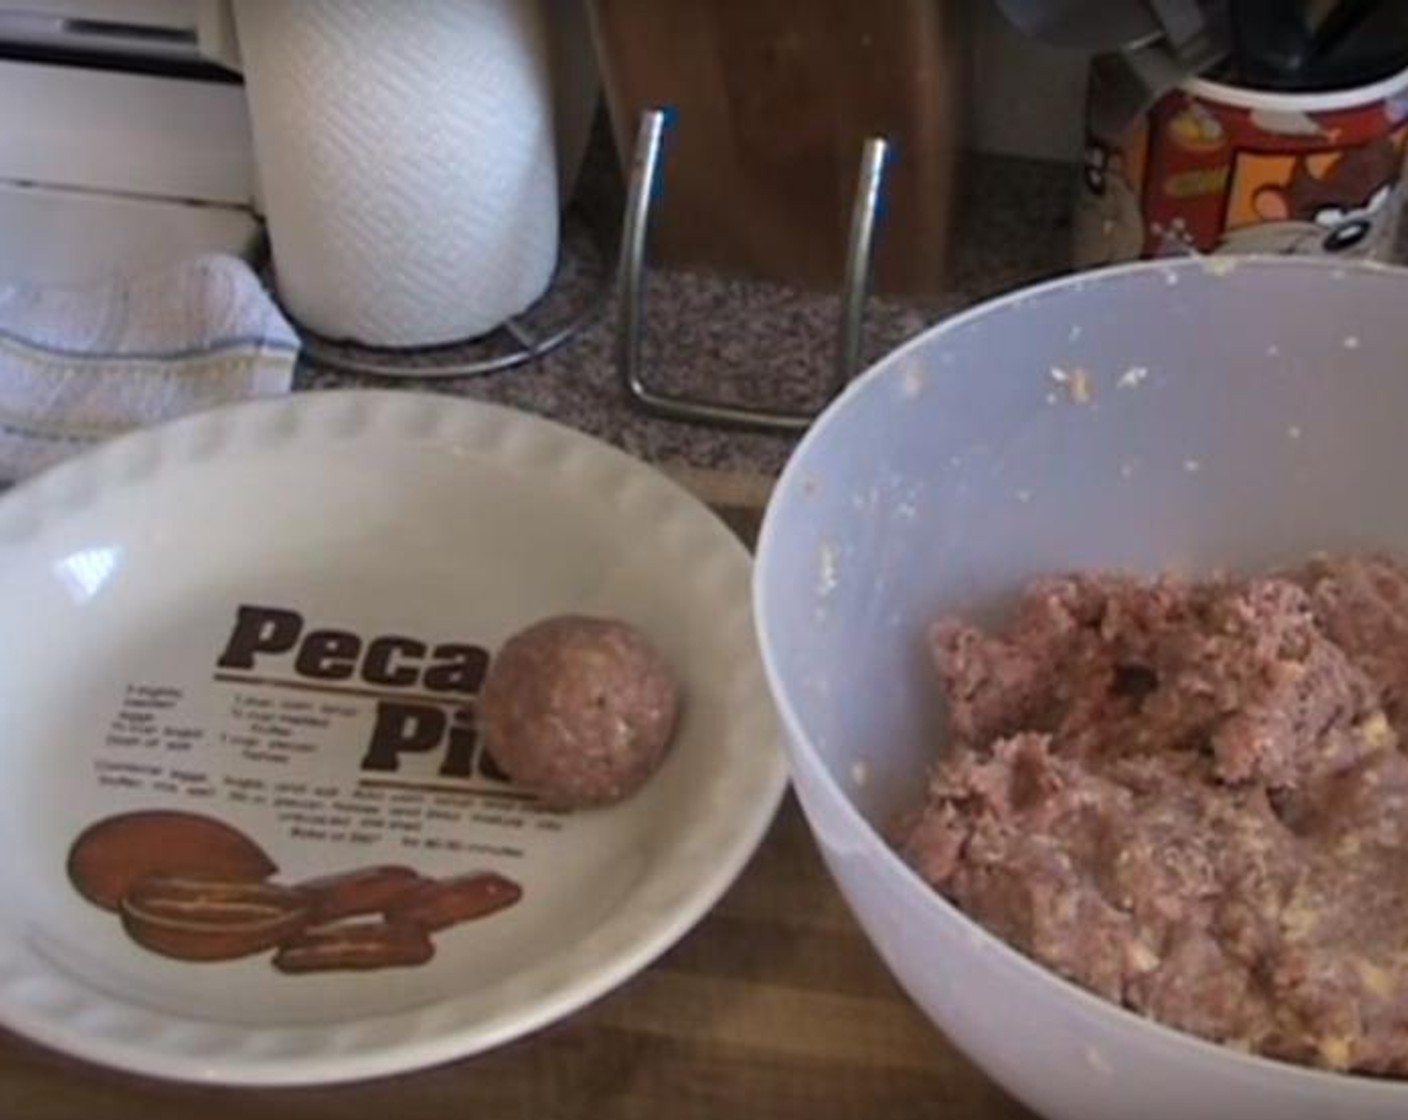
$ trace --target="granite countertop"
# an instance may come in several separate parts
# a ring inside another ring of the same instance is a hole
[[[707,275],[655,271],[648,286],[642,351],[650,384],[672,392],[801,407],[820,402],[830,379],[837,320],[838,297]],[[553,418],[603,438],[649,461],[751,473],[776,473],[784,463],[797,437],[716,428],[649,417],[628,401],[615,366],[616,303],[608,298],[600,317],[558,349],[525,365],[494,373],[450,379],[411,376],[391,378],[345,373],[310,355],[301,361],[296,384],[306,390],[372,385],[416,388],[508,404]],[[1069,268],[1068,219],[1075,174],[1067,165],[993,157],[970,157],[961,173],[949,274],[943,292],[919,302],[872,298],[867,307],[864,355],[867,364],[938,319],[978,300]],[[558,275],[546,303],[581,303],[602,290],[608,266],[600,245],[615,238],[591,233],[610,226],[613,214],[601,219],[599,197],[596,216],[567,223]],[[398,357],[398,364],[410,371],[454,359],[455,350]],[[352,348],[330,348],[334,353],[360,355]]]

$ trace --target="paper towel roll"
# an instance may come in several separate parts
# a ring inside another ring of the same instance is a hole
[[[236,0],[235,18],[252,117],[254,147],[280,296],[296,319],[322,334],[383,346],[429,345],[481,334],[533,303],[550,282],[558,246],[558,203],[548,51],[539,0]]]

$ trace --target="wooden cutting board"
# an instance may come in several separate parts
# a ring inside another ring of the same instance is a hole
[[[605,91],[623,164],[629,166],[641,111],[665,105],[673,111],[664,149],[663,182],[653,217],[651,258],[662,265],[715,270],[808,288],[835,289],[840,281],[862,145],[869,135],[892,140],[875,261],[875,282],[879,292],[931,294],[943,290],[960,128],[965,6],[952,0],[746,0],[592,0],[590,9]]]
[[[750,1117],[784,1120],[853,1120],[857,1117],[1029,1120],[1033,1115],[1008,1098],[954,1050],[900,991],[859,929],[825,870],[794,797],[789,793],[758,854],[713,912],[668,954],[629,983],[561,1024],[494,1052],[437,1069],[351,1086],[293,1090],[208,1089],[137,1079],[76,1062],[0,1032],[0,1084],[7,1102],[3,1114],[22,1120],[422,1120],[452,1116],[490,1120],[695,1120]],[[751,544],[761,518],[757,504],[718,506],[727,522]]]

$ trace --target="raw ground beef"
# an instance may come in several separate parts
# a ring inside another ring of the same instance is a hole
[[[1353,557],[1321,560],[1288,575],[1200,582],[1081,574],[1038,582],[1025,591],[1011,624],[995,634],[949,619],[932,627],[932,654],[949,703],[952,740],[931,775],[923,807],[899,823],[896,846],[928,882],[1013,946],[1104,997],[1178,1028],[1255,1053],[1340,1070],[1408,1075],[1408,760],[1399,745],[1408,727],[1408,571],[1387,559]]]
[[[661,765],[675,730],[680,706],[680,685],[670,666],[641,631],[621,620],[560,614],[534,623],[507,640],[492,662],[479,700],[479,716],[489,753],[514,782],[537,793],[549,805],[562,808],[605,806],[636,793]]]

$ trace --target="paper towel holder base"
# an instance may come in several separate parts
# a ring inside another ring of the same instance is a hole
[[[810,411],[779,410],[769,406],[717,401],[665,394],[647,384],[643,378],[641,352],[647,235],[652,206],[660,194],[662,142],[669,114],[657,108],[643,111],[633,152],[618,268],[619,318],[617,344],[618,374],[630,401],[650,414],[670,419],[752,430],[798,432],[806,430],[826,406],[859,372],[864,308],[869,285],[876,220],[883,184],[888,142],[879,136],[864,141],[852,212],[842,288],[841,311],[831,388],[825,403]]]
[[[604,234],[587,214],[576,213],[583,238],[598,261],[601,276],[584,296],[582,306],[569,316],[542,331],[531,323],[532,313],[557,293],[556,278],[542,298],[524,312],[509,318],[486,335],[430,347],[380,348],[352,341],[329,338],[299,322],[281,302],[281,309],[298,331],[305,355],[317,364],[339,373],[385,378],[452,379],[476,377],[511,369],[542,357],[563,345],[601,317],[611,294],[611,269]],[[471,361],[449,356],[470,346],[497,341],[507,341],[508,350]],[[576,210],[570,207],[566,217]]]

